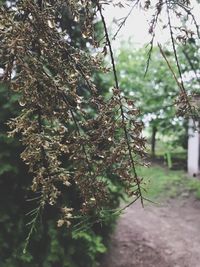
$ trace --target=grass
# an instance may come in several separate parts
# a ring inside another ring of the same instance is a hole
[[[156,155],[159,156],[163,156],[167,151],[171,153],[172,157],[183,159],[186,159],[187,157],[187,150],[182,148],[181,146],[171,146],[164,144],[163,143],[158,141],[157,143],[156,150]]]
[[[194,192],[195,196],[200,200],[200,180],[198,180],[194,178],[193,178],[186,183],[188,183],[188,187],[190,191]]]
[[[194,193],[197,198],[200,199],[200,179],[188,177],[187,173],[183,171],[178,171],[170,170],[166,168],[157,165],[153,165],[148,168],[142,167],[138,169],[139,176],[144,178],[144,196],[154,201],[165,198],[171,198],[175,197],[184,192],[188,192],[190,194]]]

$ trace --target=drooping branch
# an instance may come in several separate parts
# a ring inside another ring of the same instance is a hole
[[[155,33],[156,35],[155,31],[158,21],[160,15],[163,7],[163,0],[159,0],[157,4],[156,5],[156,13],[154,15],[152,20],[151,21],[149,32],[149,33],[153,35],[152,36],[150,43],[147,45],[151,45],[150,46],[147,56],[147,60],[146,67],[144,75],[144,77],[146,76],[149,68],[150,64],[151,57],[154,45]],[[149,9],[149,6],[148,7]]]
[[[200,79],[198,75],[197,70],[194,65],[190,57],[185,49],[182,49],[182,53],[183,53],[187,61],[190,66],[191,69],[195,75],[195,77],[199,84],[200,86]]]
[[[145,140],[141,137],[142,125],[137,120],[138,112],[135,108],[133,101],[121,97],[112,48],[102,12],[101,13],[106,31],[106,37],[112,57],[112,62],[116,85],[113,94],[108,100],[103,97],[103,90],[94,81],[92,73],[105,71],[100,56],[92,56],[89,51],[84,51],[79,47],[74,45],[69,37],[71,33],[61,31],[58,17],[61,8],[66,8],[65,1],[46,1],[41,4],[27,0],[17,2],[15,9],[7,13],[2,7],[0,15],[2,23],[1,32],[4,36],[2,43],[1,58],[5,67],[4,78],[8,83],[11,89],[19,93],[20,97],[21,114],[10,122],[11,135],[20,134],[24,148],[21,157],[28,166],[30,172],[33,176],[32,191],[41,193],[41,201],[43,209],[47,204],[54,205],[59,202],[59,206],[68,205],[61,209],[63,214],[57,225],[70,225],[75,204],[70,202],[62,202],[64,186],[70,191],[72,186],[76,188],[80,201],[80,206],[76,212],[80,214],[88,214],[95,208],[96,213],[110,201],[109,189],[107,181],[112,176],[116,177],[130,195],[135,195],[140,197],[143,204],[143,199],[140,185],[141,181],[136,172],[134,157],[143,155],[144,144]],[[81,36],[78,37],[86,43],[95,44],[93,28],[93,21],[96,10],[93,0],[79,2],[67,1],[71,19],[80,27]]]
[[[109,48],[110,53],[113,72],[115,83],[115,88],[116,88],[120,104],[120,108],[122,123],[127,146],[130,159],[134,175],[138,188],[138,193],[141,199],[142,206],[144,206],[142,193],[140,185],[141,182],[138,177],[136,169],[135,164],[132,153],[132,151],[128,134],[128,130],[126,124],[124,111],[123,106],[121,100],[121,93],[120,91],[118,79],[116,67],[115,63],[114,56],[110,40],[108,33],[107,27],[104,16],[102,10],[101,6],[98,1],[97,3],[98,9],[100,13],[102,22],[104,27],[106,42]]]
[[[128,13],[124,18],[120,24],[116,32],[113,36],[112,39],[115,40],[118,34],[122,28],[124,25],[125,27],[125,24],[128,19],[132,13],[134,9],[138,4],[140,0],[136,0],[136,1],[132,7],[130,9]]]

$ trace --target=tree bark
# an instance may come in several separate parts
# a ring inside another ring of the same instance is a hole
[[[155,157],[155,151],[156,143],[156,139],[157,127],[155,126],[152,127],[152,131],[151,146],[151,156],[154,157]]]

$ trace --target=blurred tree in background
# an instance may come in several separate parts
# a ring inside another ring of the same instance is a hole
[[[151,133],[151,155],[154,156],[156,147],[156,136],[159,134],[170,139],[171,135],[171,144],[175,145],[175,143],[180,146],[180,141],[186,133],[184,126],[184,119],[181,117],[176,115],[177,108],[175,104],[179,91],[176,83],[171,74],[169,69],[164,60],[158,48],[154,48],[151,55],[150,65],[145,76],[145,72],[147,65],[147,48],[134,48],[134,43],[130,42],[129,44],[123,44],[120,49],[117,58],[118,70],[118,74],[120,77],[120,86],[125,94],[125,95],[134,97],[137,106],[140,110],[140,114],[141,118]],[[166,48],[165,52],[168,56],[170,62],[175,70],[175,61],[173,53]]]

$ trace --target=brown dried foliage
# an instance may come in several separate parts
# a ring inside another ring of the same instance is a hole
[[[22,159],[28,166],[30,173],[34,176],[32,186],[33,192],[40,192],[40,207],[43,208],[47,204],[54,205],[61,194],[60,183],[68,187],[72,185],[76,186],[83,200],[80,212],[86,213],[94,208],[99,209],[104,202],[109,201],[107,185],[104,178],[108,173],[116,175],[122,181],[126,191],[137,198],[142,198],[140,186],[141,180],[137,175],[135,168],[135,163],[144,153],[145,141],[141,134],[143,125],[137,120],[138,112],[134,105],[134,101],[129,100],[122,96],[118,85],[113,86],[113,94],[108,101],[104,99],[102,90],[94,83],[92,74],[96,71],[105,72],[100,55],[94,56],[71,45],[68,33],[60,31],[57,18],[63,5],[67,6],[70,16],[76,21],[82,20],[82,38],[89,40],[95,47],[98,42],[94,38],[93,22],[97,12],[101,11],[101,3],[92,0],[76,1],[69,0],[43,1],[41,6],[37,1],[24,0],[18,2],[16,10],[0,8],[1,59],[5,67],[2,80],[7,82],[11,90],[18,92],[21,98],[19,103],[22,108],[20,116],[12,119],[9,123],[11,130],[10,135],[20,134],[25,149],[21,155]],[[57,226],[68,225],[73,213],[71,207],[63,207],[62,216]],[[109,40],[107,35],[106,46]]]

